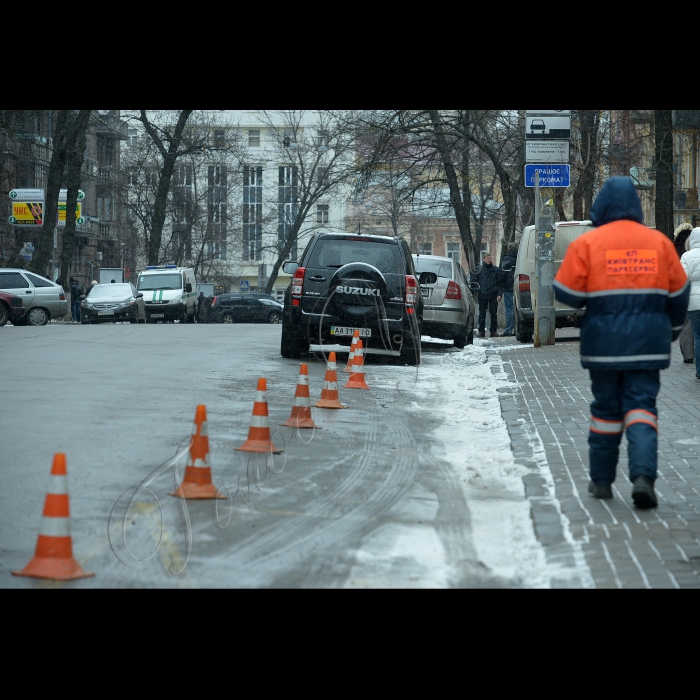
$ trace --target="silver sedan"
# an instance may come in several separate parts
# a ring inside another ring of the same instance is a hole
[[[19,325],[41,326],[46,325],[51,318],[65,316],[68,312],[68,305],[64,289],[59,285],[37,274],[20,269],[1,268],[0,273],[0,291],[11,293],[22,298],[24,307],[28,310]]]

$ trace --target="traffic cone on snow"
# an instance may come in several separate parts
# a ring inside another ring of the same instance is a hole
[[[266,396],[267,387],[265,378],[260,378],[258,382],[256,401],[253,408],[251,424],[247,441],[235,450],[257,453],[271,453],[278,454],[284,451],[278,449],[274,444],[271,439],[268,410],[268,406]]]
[[[325,376],[324,386],[321,398],[315,406],[319,408],[334,409],[344,409],[348,407],[343,405],[339,399],[336,357],[336,353],[332,351],[329,355],[328,365]]]
[[[218,493],[218,489],[212,484],[211,467],[209,457],[209,447],[206,408],[204,405],[197,405],[188,462],[183,481],[177,489],[168,495],[183,499],[194,500],[202,500],[223,499],[227,497]]]
[[[65,581],[91,577],[96,574],[84,572],[73,556],[69,506],[66,460],[65,454],[57,453],[54,457],[51,473],[51,480],[44,507],[41,529],[38,538],[34,557],[20,572],[12,572],[13,575],[18,576]]]
[[[353,363],[353,370],[349,379],[344,388],[369,390],[370,389],[365,380],[364,353],[362,340],[358,340],[358,346],[355,352]]]
[[[353,361],[355,353],[359,339],[359,330],[355,330],[354,333],[347,365],[343,372],[344,373],[351,373],[353,369]]]
[[[295,401],[290,418],[285,423],[280,424],[286,427],[306,429],[315,429],[319,427],[314,423],[311,414],[308,372],[308,364],[301,364],[295,397]]]

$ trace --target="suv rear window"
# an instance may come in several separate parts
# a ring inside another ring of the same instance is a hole
[[[393,240],[389,239],[387,243],[358,239],[320,239],[317,243],[306,266],[312,268],[333,268],[337,269],[351,263],[365,263],[375,267],[384,273],[390,273],[405,274],[405,265],[402,260],[398,246]]]

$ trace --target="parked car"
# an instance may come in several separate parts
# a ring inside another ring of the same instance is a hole
[[[19,325],[26,312],[24,307],[22,298],[16,295],[4,292],[0,292],[0,327],[4,326],[9,320],[15,325]]]
[[[18,322],[19,325],[41,326],[46,325],[51,318],[65,316],[68,312],[68,304],[63,287],[39,275],[21,269],[1,268],[0,273],[0,291],[12,294],[21,297],[26,313]]]
[[[524,343],[532,342],[534,330],[534,310],[537,300],[536,265],[536,234],[534,225],[524,229],[519,248],[514,277],[514,310],[515,334],[518,341]],[[558,222],[555,237],[555,252],[554,275],[558,272],[569,245],[575,239],[594,228],[590,221]],[[557,301],[555,305],[556,327],[577,326],[586,309],[572,309]]]
[[[421,328],[423,320],[424,304],[410,251],[405,241],[401,238],[343,233],[338,234],[318,233],[311,238],[299,262],[286,262],[282,269],[293,278],[285,293],[281,351],[283,357],[296,358],[310,351],[312,343],[350,346],[355,329],[376,349],[399,356],[404,364],[419,365],[421,360]]]
[[[199,322],[216,323],[279,323],[282,318],[283,306],[272,298],[261,298],[251,293],[232,293],[215,296],[208,305],[206,299],[203,303]]]
[[[463,348],[468,344],[473,344],[476,313],[476,305],[469,286],[469,279],[467,274],[458,262],[451,258],[428,255],[412,255],[424,299],[423,334],[437,338],[454,341],[455,348]]]
[[[141,322],[146,323],[146,309],[143,294],[137,291],[133,284],[129,283],[96,284],[87,296],[83,298],[81,306],[81,324],[88,324],[111,323],[128,321],[133,324]]]

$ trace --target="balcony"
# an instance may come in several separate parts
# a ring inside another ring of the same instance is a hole
[[[654,110],[630,110],[630,122],[640,124],[653,123],[654,119]]]
[[[683,189],[677,188],[674,192],[674,209],[678,212],[696,212],[700,210],[698,194],[698,189]]]
[[[118,117],[110,114],[98,115],[95,125],[95,132],[98,134],[107,134],[122,140],[126,140],[128,136],[127,130],[128,128],[127,123],[123,121]]]
[[[700,132],[700,110],[673,110],[673,126],[674,130],[682,132]]]

